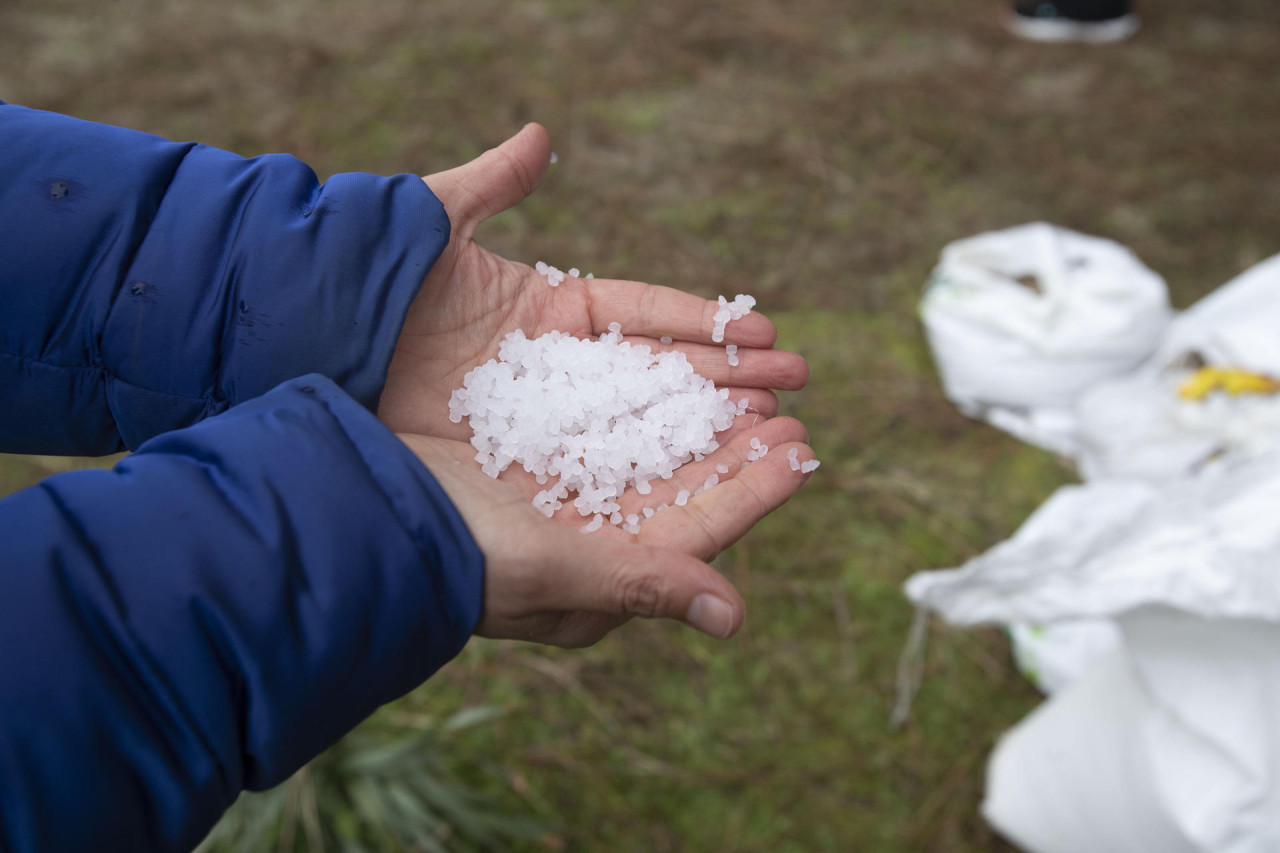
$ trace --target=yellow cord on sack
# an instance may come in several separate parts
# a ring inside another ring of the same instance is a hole
[[[1191,400],[1202,400],[1215,391],[1221,391],[1230,396],[1239,396],[1249,394],[1263,395],[1280,393],[1280,380],[1241,369],[1233,368],[1203,367],[1193,374],[1178,388],[1178,393],[1181,398]]]

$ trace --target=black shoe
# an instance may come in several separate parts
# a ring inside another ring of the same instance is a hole
[[[1103,43],[1125,40],[1138,30],[1138,19],[1129,0],[1017,0],[1007,26],[1016,35],[1030,40],[1042,42],[1072,42]]]

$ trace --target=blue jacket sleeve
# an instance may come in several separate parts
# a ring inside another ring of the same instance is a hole
[[[96,850],[186,851],[195,845],[243,788],[263,788],[279,782],[381,704],[413,688],[460,650],[480,616],[483,559],[458,514],[424,466],[371,415],[325,378],[310,375],[199,424],[152,439],[110,471],[62,473],[0,502],[0,851]]]
[[[310,169],[291,157],[275,154],[248,160],[220,150],[0,103],[0,389],[4,389],[5,418],[0,419],[0,452],[103,454],[136,447],[150,437],[197,421],[264,392],[287,379],[312,372],[328,376],[368,409],[375,410],[394,346],[411,300],[449,239],[449,223],[441,205],[418,176],[336,175],[321,186]]]

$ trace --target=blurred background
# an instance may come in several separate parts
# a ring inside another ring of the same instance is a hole
[[[464,162],[535,119],[548,127],[559,159],[538,194],[481,231],[480,241],[510,258],[671,285],[708,296],[750,293],[813,367],[808,389],[784,396],[783,412],[804,419],[822,466],[804,491],[717,560],[748,600],[748,625],[733,642],[716,643],[670,624],[631,624],[588,651],[568,652],[478,640],[427,685],[379,712],[352,736],[272,794],[241,800],[210,846],[242,850],[1008,851],[977,815],[990,746],[1040,698],[1014,668],[1002,633],[931,628],[922,687],[906,725],[890,730],[897,664],[913,615],[899,588],[911,572],[956,565],[1006,537],[1071,471],[1052,457],[960,416],[942,396],[914,309],[943,244],[985,230],[1041,219],[1123,242],[1166,279],[1181,308],[1280,247],[1280,14],[1273,0],[1150,0],[1135,40],[1111,47],[1038,47],[1007,36],[997,0],[700,0],[496,2],[492,0],[223,0],[5,0],[0,6],[0,99],[253,154],[286,151],[324,175],[344,171],[429,173]],[[24,487],[84,460],[1,456],[0,494]]]

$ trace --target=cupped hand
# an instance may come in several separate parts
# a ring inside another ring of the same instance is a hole
[[[423,178],[446,208],[451,224],[450,241],[410,309],[391,365],[377,415],[415,451],[450,495],[486,557],[485,602],[477,634],[571,646],[588,645],[634,616],[674,618],[718,638],[732,636],[744,619],[744,602],[729,582],[706,563],[790,497],[808,477],[791,469],[785,451],[796,447],[802,460],[812,457],[803,425],[777,415],[776,391],[803,388],[809,371],[801,356],[773,348],[777,330],[765,316],[754,312],[729,323],[722,342],[711,341],[717,303],[670,288],[623,280],[567,278],[555,288],[529,265],[507,260],[478,246],[473,237],[478,224],[525,199],[540,184],[550,159],[550,144],[542,127],[532,125],[466,165]],[[469,370],[497,356],[502,337],[518,328],[531,338],[555,330],[579,337],[597,337],[616,321],[631,342],[683,352],[696,370],[751,408],[718,437],[721,447],[701,461],[681,466],[670,481],[652,480],[652,493],[642,497],[633,488],[619,498],[623,514],[645,519],[634,536],[611,524],[589,534],[580,532],[590,519],[578,516],[570,503],[548,520],[529,501],[542,487],[516,464],[495,481],[478,470],[467,424],[448,421],[448,399]],[[743,468],[753,437],[773,448],[766,457]],[[713,472],[721,482],[677,507],[679,491],[696,492]],[[729,366],[724,345],[737,344],[739,365]],[[669,507],[643,518],[664,502]]]
[[[738,630],[745,616],[745,604],[733,585],[706,563],[794,493],[809,476],[792,470],[786,454],[794,447],[802,461],[813,457],[802,424],[786,417],[739,424],[715,453],[677,469],[671,480],[651,480],[652,493],[641,497],[633,487],[618,499],[624,513],[641,518],[638,535],[609,524],[587,535],[580,529],[589,522],[568,503],[550,519],[535,510],[529,500],[542,486],[514,464],[497,481],[478,470],[469,442],[403,433],[399,437],[419,456],[449,495],[478,542],[486,561],[483,612],[476,634],[572,647],[590,645],[632,617],[675,619],[712,636],[726,639]],[[696,492],[714,472],[720,481],[678,507],[675,500],[680,491]],[[765,457],[745,465],[754,437],[771,448]],[[669,504],[646,519],[642,509]]]
[[[444,206],[451,224],[450,242],[431,270],[408,313],[390,368],[378,411],[379,417],[395,431],[464,440],[470,437],[467,425],[448,421],[448,398],[469,370],[497,356],[502,337],[518,328],[531,338],[556,330],[579,337],[599,336],[617,321],[627,339],[659,349],[683,350],[695,370],[721,387],[730,388],[733,401],[746,397],[752,409],[769,417],[778,410],[773,390],[793,390],[804,385],[809,371],[803,359],[794,353],[773,349],[777,331],[766,317],[754,312],[728,324],[723,343],[711,342],[716,303],[670,288],[629,281],[567,278],[556,288],[527,264],[510,261],[482,248],[473,238],[476,228],[485,220],[523,200],[539,186],[550,160],[550,143],[543,127],[532,123],[509,140],[467,164],[423,178]],[[739,366],[728,366],[724,344],[739,345]],[[672,337],[671,345],[660,344],[661,337]]]

